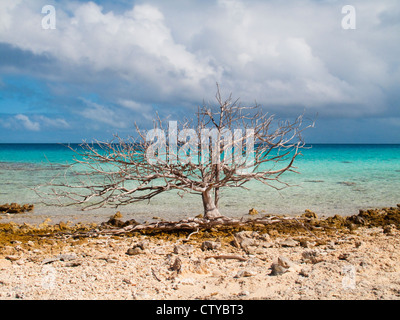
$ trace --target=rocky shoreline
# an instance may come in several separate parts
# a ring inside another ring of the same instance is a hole
[[[260,299],[305,299],[309,300],[324,299],[400,300],[400,207],[361,211],[357,216],[320,219],[311,212],[306,212],[301,223],[285,221],[268,225],[228,226],[214,227],[194,232],[185,230],[165,231],[152,230],[118,235],[97,233],[95,237],[91,231],[116,228],[114,224],[91,225],[60,223],[52,226],[46,222],[36,226],[9,223],[0,225],[0,299],[54,300],[75,299],[104,299],[108,300],[135,299],[175,300],[216,299],[227,300]]]

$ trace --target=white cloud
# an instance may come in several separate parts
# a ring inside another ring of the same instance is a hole
[[[397,0],[375,1],[371,0],[359,1],[354,4],[357,11],[357,30],[341,30],[341,3],[337,1],[258,1],[222,0],[215,2],[190,2],[150,0],[143,4],[136,4],[123,13],[106,12],[94,2],[57,2],[57,30],[41,30],[41,17],[39,7],[43,1],[26,1],[3,0],[0,9],[0,41],[37,54],[50,55],[79,74],[79,70],[91,70],[94,75],[109,72],[113,79],[93,78],[93,82],[108,81],[113,89],[123,90],[112,82],[127,84],[119,102],[121,106],[135,111],[156,101],[176,105],[176,101],[193,105],[214,96],[216,80],[227,91],[232,92],[246,102],[255,101],[270,107],[281,108],[298,105],[333,114],[369,115],[381,112],[385,107],[385,100],[389,90],[394,91],[393,83],[400,83],[400,69],[398,60],[400,27],[395,18],[400,6]],[[81,114],[105,123],[126,127],[126,121],[119,119],[113,110],[99,105],[91,105]],[[335,110],[327,109],[334,104],[338,106]]]
[[[0,28],[5,29],[9,29],[11,25],[13,19],[12,12],[15,7],[18,6],[21,1],[22,0],[15,0],[11,1],[7,0],[8,1],[1,1],[0,4],[0,18],[1,16],[0,23]]]
[[[70,124],[66,120],[62,118],[50,118],[46,116],[40,115],[35,114],[28,116],[24,114],[17,114],[17,115],[10,117],[2,119],[0,125],[5,128],[10,129],[20,130],[22,128],[29,131],[34,131],[38,132],[45,128],[65,129],[70,128]]]
[[[70,127],[70,124],[64,119],[60,118],[52,119],[42,115],[41,115],[37,117],[37,120],[40,121],[43,126],[47,127],[51,127],[59,129],[65,129]]]
[[[121,15],[117,15],[111,12],[103,13],[101,7],[92,2],[71,6],[72,17],[68,16],[62,9],[64,4],[57,6],[57,29],[49,31],[40,29],[40,23],[41,16],[37,14],[33,3],[26,3],[14,7],[12,18],[8,26],[0,30],[0,41],[10,43],[22,49],[31,51],[37,54],[50,54],[63,62],[87,66],[99,71],[107,69],[112,70],[127,78],[143,79],[150,85],[156,86],[166,94],[175,90],[177,86],[195,87],[203,80],[215,75],[213,68],[208,65],[208,61],[201,59],[186,49],[184,45],[175,42],[169,29],[165,24],[163,15],[156,7],[149,5],[136,5],[130,10]],[[173,78],[174,82],[169,81]]]
[[[151,110],[151,107],[146,105],[144,105],[134,101],[125,99],[119,99],[118,102],[120,105],[124,107],[133,111],[140,112],[147,112]]]
[[[95,122],[98,122],[106,124],[113,128],[120,128],[120,129],[128,127],[128,123],[125,118],[113,110],[104,106],[82,98],[81,100],[87,105],[87,108],[79,112],[82,116]]]
[[[14,117],[14,118],[20,122],[23,126],[26,129],[30,131],[40,131],[40,124],[37,122],[31,121],[28,116],[21,114],[19,114]]]
[[[142,116],[144,119],[148,120],[152,120],[154,114],[152,106],[145,104],[136,102],[136,101],[125,99],[118,99],[118,104],[129,110],[133,111],[138,114]]]

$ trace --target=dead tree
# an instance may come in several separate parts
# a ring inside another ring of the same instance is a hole
[[[255,180],[275,189],[281,189],[289,185],[280,179],[282,174],[289,171],[295,171],[294,162],[304,144],[301,133],[306,127],[302,128],[303,115],[292,121],[275,121],[274,116],[267,115],[259,105],[249,107],[243,106],[231,96],[223,100],[217,84],[216,107],[211,107],[203,103],[193,119],[181,121],[162,121],[158,116],[154,121],[152,130],[142,130],[136,125],[136,137],[124,139],[117,136],[109,142],[84,143],[77,150],[74,162],[69,170],[74,170],[75,182],[71,183],[66,179],[61,182],[56,180],[51,183],[52,194],[62,200],[69,199],[68,204],[60,200],[60,205],[82,204],[84,209],[97,208],[109,205],[116,207],[150,199],[166,191],[176,190],[180,193],[191,193],[201,195],[204,209],[204,218],[213,219],[221,216],[218,207],[221,189],[235,187],[247,189],[246,183]]]

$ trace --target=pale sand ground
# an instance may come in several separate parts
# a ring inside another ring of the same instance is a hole
[[[223,242],[220,249],[201,251],[201,242],[191,241],[174,253],[175,245],[182,245],[182,239],[162,240],[147,236],[138,236],[119,238],[102,237],[79,240],[72,239],[52,242],[38,246],[33,241],[26,243],[15,242],[0,248],[0,299],[133,299],[175,299],[182,300],[205,299],[389,299],[400,299],[400,237],[398,229],[388,234],[383,232],[382,228],[360,228],[350,234],[337,234],[321,245],[309,241],[308,247],[302,247],[297,242],[295,247],[285,247],[280,244],[286,238],[264,235],[253,235],[256,240],[247,251]],[[291,260],[293,264],[284,274],[271,276],[271,265],[283,256]],[[148,244],[144,251],[137,255],[126,255],[127,250],[137,243],[148,240]],[[244,257],[248,260],[205,258],[217,255],[234,255]],[[177,257],[182,262],[180,274],[170,269]],[[314,257],[313,262],[307,257]]]

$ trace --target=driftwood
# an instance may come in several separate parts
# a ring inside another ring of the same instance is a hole
[[[235,255],[216,255],[214,256],[210,256],[205,258],[206,260],[209,259],[213,258],[216,259],[233,259],[241,261],[247,261],[247,259],[241,256]]]
[[[157,281],[162,282],[162,281],[157,275],[154,269],[152,268],[151,267],[152,274]]]
[[[238,219],[222,216],[215,219],[193,218],[184,219],[179,221],[159,221],[151,223],[140,224],[133,220],[125,222],[118,220],[118,224],[113,217],[106,223],[102,223],[100,227],[86,231],[82,231],[68,232],[64,231],[54,234],[37,235],[41,237],[58,236],[64,238],[73,238],[107,236],[120,235],[145,232],[155,233],[160,232],[177,232],[182,231],[191,232],[182,242],[184,243],[189,241],[191,236],[200,232],[200,230],[207,230],[228,227],[241,227],[264,226],[281,223],[296,224],[302,227],[317,238],[302,221],[309,223],[310,219],[302,217],[266,216],[264,217],[244,219],[244,218]]]
[[[108,228],[98,231],[98,235],[118,235],[136,232],[147,231],[167,232],[170,231],[193,231],[186,240],[188,240],[191,235],[199,232],[199,230],[205,230],[217,227],[222,227],[229,226],[236,227],[252,225],[268,225],[285,221],[290,221],[297,224],[299,218],[274,216],[255,218],[257,219],[236,219],[223,216],[215,219],[191,218],[186,219],[175,222],[173,221],[159,221],[154,223],[130,225],[120,228]]]

